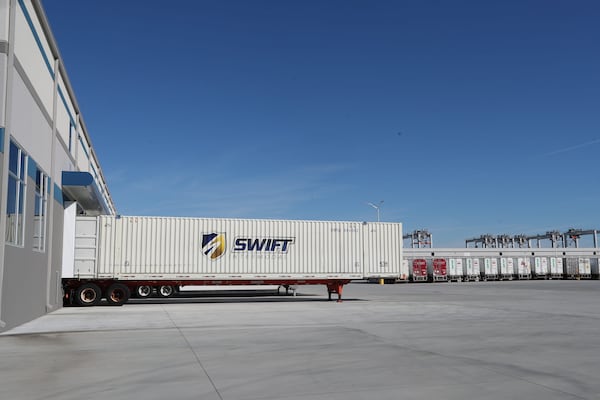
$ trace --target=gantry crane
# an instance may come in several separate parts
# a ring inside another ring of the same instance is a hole
[[[498,247],[498,244],[497,237],[494,236],[489,234],[484,234],[477,238],[467,239],[465,242],[465,247],[469,247],[469,243],[473,243],[475,244],[474,248],[481,247],[479,246],[480,244],[482,248],[494,248]]]
[[[597,234],[598,230],[594,229],[589,230],[585,230],[579,229],[571,228],[563,234],[563,238],[565,247],[574,247],[579,248],[579,240],[581,236],[588,235],[593,235],[593,246],[594,248],[598,247]]]
[[[403,235],[403,240],[410,239],[410,248],[432,248],[432,234],[425,229],[421,230],[415,230],[409,234]]]

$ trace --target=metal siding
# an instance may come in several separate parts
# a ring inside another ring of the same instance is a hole
[[[50,49],[44,37],[34,12],[29,11],[33,26],[40,40],[43,51],[40,51],[33,32],[21,8],[17,6],[15,29],[14,51],[41,100],[48,114],[52,115],[54,85],[52,76],[46,61],[47,58],[51,69],[53,61]],[[46,60],[44,57],[45,52]]]
[[[108,274],[112,272],[124,279],[150,279],[154,278],[189,279],[295,279],[328,278],[352,279],[362,278],[361,261],[363,244],[360,223],[344,222],[209,219],[149,217],[123,217],[119,219],[103,215],[100,226],[102,247],[99,256],[99,274]],[[396,245],[402,233],[398,224],[377,227],[379,233],[369,245],[374,256],[388,260],[396,272],[400,271],[401,255]],[[287,243],[287,253],[280,252],[285,242],[278,242],[277,251],[256,251],[234,252],[235,242],[238,238],[251,240],[276,239],[280,240],[294,238],[294,243]],[[202,235],[211,233],[226,234],[226,252],[217,259],[211,259],[202,253]],[[376,252],[383,252],[379,257]]]
[[[34,221],[33,213],[25,213],[25,243],[23,247],[9,245],[5,246],[5,251],[3,285],[0,295],[2,299],[2,319],[8,324],[1,329],[9,329],[43,315],[48,311],[47,306],[54,307],[62,304],[59,300],[59,281],[61,265],[62,245],[62,204],[54,204],[54,225],[52,231],[48,231],[46,252],[32,251],[32,236],[28,235],[32,232]],[[27,190],[27,202],[30,206],[34,195],[34,186],[29,179]],[[50,268],[48,268],[49,249],[52,248],[53,259]],[[53,203],[49,203],[50,208]]]
[[[9,16],[10,12],[8,4],[8,0],[2,0],[2,6],[0,6],[0,41],[8,42],[9,34]]]
[[[88,172],[89,170],[89,147],[83,147],[83,141],[84,139],[81,135],[76,141],[78,150],[77,153],[77,163],[79,171],[83,171]]]
[[[62,186],[62,171],[74,171],[74,165],[64,147],[60,144],[59,140],[55,140],[55,146],[54,171],[51,171],[54,182],[60,186]]]
[[[51,171],[51,151],[48,150],[52,148],[52,129],[31,94],[25,83],[19,74],[14,74],[12,97],[13,105],[11,109],[11,134],[25,151],[28,154],[35,159],[44,171]]]
[[[369,223],[362,226],[362,230],[364,237],[364,268],[366,277],[396,277],[401,276],[402,252],[402,233],[401,224],[379,223]]]
[[[73,275],[76,277],[87,278],[92,278],[96,276],[96,265],[97,243],[97,228],[98,220],[93,217],[77,217],[75,225],[75,239]]]
[[[5,116],[6,102],[6,92],[7,88],[6,85],[7,81],[8,65],[8,55],[0,53],[0,127],[1,125],[3,130],[6,123]],[[0,145],[0,148],[3,151],[1,148],[4,145],[3,140]]]
[[[48,294],[47,287],[47,253],[36,252],[28,248],[6,245],[5,251],[3,285],[0,295],[3,296],[2,307],[2,318],[8,325],[2,329],[8,329],[46,314],[46,303]]]
[[[59,136],[61,137],[65,144],[69,145],[69,134],[70,122],[69,112],[59,96],[57,103],[56,118],[55,122],[57,131]],[[60,74],[58,76],[58,87],[64,87],[64,83]],[[61,89],[63,96],[66,96],[66,91],[63,89]]]
[[[75,118],[76,120],[76,112],[68,92],[66,88],[65,80],[63,78],[62,73],[59,72],[57,75],[58,83],[58,89],[62,96],[59,96],[59,104],[66,108],[65,111],[66,111],[68,120],[75,125],[76,123]],[[68,129],[68,123],[67,126]]]
[[[79,142],[79,137],[83,137],[84,135],[80,117],[77,122],[77,126],[74,128],[73,133],[71,147],[70,151],[74,159],[77,160],[81,157],[85,156]],[[68,147],[68,142],[67,145]]]

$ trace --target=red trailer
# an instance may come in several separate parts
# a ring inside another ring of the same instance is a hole
[[[413,259],[410,271],[411,277],[411,281],[416,282],[427,282],[427,261],[424,259]]]
[[[440,281],[447,281],[447,263],[446,259],[441,258],[433,259],[431,273],[431,280],[435,282]]]

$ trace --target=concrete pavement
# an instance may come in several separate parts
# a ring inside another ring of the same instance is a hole
[[[297,297],[266,295],[239,297],[210,296],[191,298],[137,300],[122,307],[65,308],[0,335],[0,399],[9,399],[189,399],[262,400],[279,399],[504,399],[600,399],[600,381],[596,380],[600,369],[600,281],[520,281],[500,282],[380,285],[357,283],[345,287],[343,303],[328,302],[325,287],[299,286]]]

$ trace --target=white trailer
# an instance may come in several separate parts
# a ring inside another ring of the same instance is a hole
[[[460,282],[464,279],[463,258],[450,258],[448,264],[448,281],[453,281]]]
[[[132,293],[144,298],[156,290],[163,297],[171,296],[179,287],[191,285],[278,285],[286,287],[307,284],[322,284],[327,286],[329,298],[336,293],[341,300],[343,286],[352,280],[370,278],[405,278],[408,273],[402,266],[402,225],[398,223],[331,222],[327,221],[259,220],[164,217],[139,217],[100,216],[96,217],[77,217],[74,238],[74,261],[72,269],[63,268],[63,287],[66,302],[87,306],[98,304],[103,297],[111,304],[119,305],[125,303]]]
[[[537,279],[547,279],[549,275],[548,261],[548,257],[535,257],[534,259],[533,272],[532,276]]]
[[[498,258],[484,258],[483,269],[482,274],[483,272],[483,278],[485,281],[490,280],[498,280],[499,275],[498,272]]]
[[[511,257],[503,257],[501,258],[500,259],[500,279],[503,280],[513,280],[515,275],[514,266],[514,259]]]
[[[481,276],[480,269],[480,262],[479,258],[467,258],[466,261],[466,280],[469,281],[479,281]]]
[[[526,280],[531,279],[531,261],[529,257],[520,257],[517,259],[518,263],[517,269],[518,275],[518,279]]]
[[[587,257],[579,257],[578,260],[578,270],[580,279],[591,279],[591,259]]]
[[[550,257],[550,279],[561,279],[563,276],[563,259],[560,257]]]

